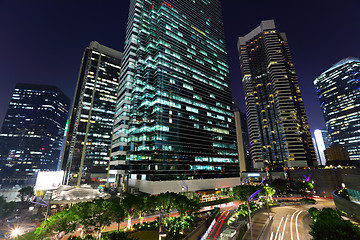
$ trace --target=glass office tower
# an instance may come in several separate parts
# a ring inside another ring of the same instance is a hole
[[[115,108],[117,91],[119,84],[120,68],[121,70],[122,53],[102,45],[96,42],[91,42],[89,47],[85,49],[80,70],[68,127],[61,167],[66,173],[65,183],[74,184],[88,183],[92,182],[96,184],[102,179],[106,179],[110,154],[111,138]]]
[[[350,156],[350,160],[360,160],[360,60],[356,58],[346,58],[337,63],[329,69],[322,73],[319,77],[315,79],[314,83],[319,99],[320,104],[322,109],[328,132],[331,144],[340,144],[345,146],[348,150]]]
[[[130,179],[151,181],[205,179],[219,179],[239,176],[239,169],[237,157],[236,142],[229,78],[220,0],[189,1],[175,0],[170,1],[156,0],[131,0],[129,18],[125,44],[124,59],[120,83],[114,129],[112,151],[111,174],[124,175]]]
[[[17,179],[28,179],[32,177],[34,173],[40,170],[57,170],[59,161],[64,132],[65,125],[68,113],[70,100],[67,96],[55,86],[31,84],[16,84],[1,130],[0,137],[0,176],[4,178]]]
[[[326,165],[326,159],[324,153],[325,150],[330,146],[330,142],[328,137],[328,133],[327,130],[321,129],[317,129],[314,131],[314,135],[315,137],[313,142],[315,142],[314,148],[318,155],[318,161],[319,165]]]
[[[316,160],[309,127],[298,82],[285,33],[279,33],[276,28],[273,20],[261,21],[260,26],[238,40],[238,50],[240,58],[240,64],[242,72],[242,81],[244,86],[246,106],[251,146],[251,152],[253,163],[253,167],[259,169],[267,167],[271,170],[279,170],[285,167],[303,167],[312,166]]]

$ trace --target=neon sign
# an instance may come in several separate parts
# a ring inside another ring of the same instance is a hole
[[[167,7],[171,8],[171,5],[165,1],[164,1],[162,5],[169,6]]]

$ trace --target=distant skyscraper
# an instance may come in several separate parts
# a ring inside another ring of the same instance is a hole
[[[330,145],[328,134],[327,130],[323,130],[317,129],[314,132],[315,139],[314,137],[315,143],[315,149],[318,153],[318,161],[319,165],[326,165],[326,159],[324,153],[325,149],[327,149]]]
[[[260,26],[238,40],[238,49],[243,77],[242,79],[244,87],[252,156],[254,168],[261,168],[268,167],[271,169],[278,169],[284,167],[298,167],[313,166],[315,160],[315,156],[310,131],[298,82],[285,33],[280,33],[276,30],[274,20],[261,21]]]
[[[252,168],[252,164],[250,150],[249,136],[248,132],[246,114],[240,111],[237,106],[234,105],[235,122],[237,139],[239,158],[240,172],[246,171],[250,171]]]
[[[123,54],[117,51],[102,45],[96,42],[91,42],[90,46],[86,48],[83,57],[74,98],[66,139],[66,143],[62,160],[61,168],[66,171],[67,176],[70,180],[70,184],[75,184],[71,180],[77,180],[77,184],[80,184],[80,176],[85,182],[99,178],[106,178],[110,154],[111,138],[115,108],[117,91],[119,84],[119,78]]]
[[[347,58],[340,61],[320,75],[314,82],[317,92],[329,135],[330,141],[333,144],[340,144],[345,146],[348,150],[350,156],[350,160],[360,160],[360,60],[356,58]]]
[[[146,192],[167,191],[177,191],[186,185],[186,189],[193,190],[238,185],[239,168],[237,156],[235,130],[225,42],[220,0],[189,1],[173,0],[168,2],[161,0],[131,0],[127,35],[125,45],[125,53],[119,91],[119,97],[116,114],[112,150],[113,158],[110,174],[129,176],[129,185]],[[159,188],[158,180],[167,181],[166,185]]]
[[[22,178],[26,179],[31,178],[34,172],[41,170],[57,170],[64,133],[64,129],[68,113],[70,100],[66,95],[55,86],[28,84],[16,84],[1,130],[0,137],[1,170],[0,173],[1,177]]]

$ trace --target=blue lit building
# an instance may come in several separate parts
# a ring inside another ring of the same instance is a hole
[[[181,191],[185,185],[187,190],[212,189],[223,186],[233,186],[238,184],[239,168],[237,156],[236,141],[225,41],[220,0],[187,1],[179,0],[164,1],[160,0],[131,0],[127,33],[124,54],[124,60],[120,78],[120,83],[113,136],[111,169],[110,174],[116,177],[117,184],[123,183],[149,193],[155,193],[161,191]],[[159,182],[166,184],[160,188]]]
[[[1,169],[0,174],[2,178],[23,179],[28,179],[32,177],[34,173],[40,170],[57,170],[58,166],[64,133],[64,130],[69,108],[69,98],[55,86],[28,84],[16,84],[1,130],[0,137],[0,159]]]
[[[314,82],[315,88],[316,88],[329,136],[331,144],[340,144],[348,149],[350,160],[360,160],[360,60],[356,58],[347,58],[340,61],[317,77]]]

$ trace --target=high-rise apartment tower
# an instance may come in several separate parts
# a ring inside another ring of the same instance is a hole
[[[29,179],[33,177],[34,173],[40,170],[57,170],[59,164],[59,160],[66,121],[69,109],[70,99],[61,91],[55,86],[31,84],[16,84],[1,130],[0,137],[0,175],[5,178],[20,179]]]
[[[316,88],[329,136],[331,144],[338,144],[342,145],[348,149],[350,160],[360,160],[360,60],[356,58],[347,58],[340,61],[317,77],[314,82],[315,88]]]
[[[128,177],[129,186],[136,187],[142,191],[149,192],[192,190],[238,185],[239,168],[237,157],[236,142],[226,50],[220,0],[187,1],[179,0],[164,1],[160,0],[131,0],[128,26],[124,54],[124,62],[121,74],[113,138],[111,170],[109,174]]]
[[[285,167],[301,167],[312,166],[316,160],[309,127],[298,82],[285,33],[279,33],[276,29],[275,24],[273,20],[262,21],[260,25],[248,34],[238,39],[238,50],[240,58],[240,64],[242,72],[242,80],[244,88],[249,131],[251,144],[251,152],[254,168],[259,168],[279,169]]]
[[[116,100],[117,91],[119,84],[119,80],[121,65],[123,54],[117,51],[102,45],[96,42],[91,42],[90,46],[86,48],[82,60],[70,118],[67,133],[61,167],[66,173],[65,183],[73,184],[88,183],[105,179],[107,175],[107,168],[109,164],[111,140]]]

